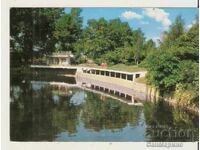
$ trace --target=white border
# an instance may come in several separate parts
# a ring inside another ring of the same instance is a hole
[[[64,7],[62,6],[71,7],[197,7],[198,3],[198,0],[7,0],[12,6],[19,7],[56,7]]]
[[[111,143],[107,142],[10,142],[9,133],[9,88],[10,83],[9,80],[9,11],[11,7],[197,7],[197,0],[95,0],[35,0],[3,0],[1,8],[1,41],[1,102],[1,144],[3,150],[55,150],[78,149],[85,150],[83,149],[90,150],[101,150],[108,149],[108,150],[112,149],[119,150],[124,149],[128,150],[139,149],[157,149],[155,150],[165,149],[162,147],[152,148],[146,147],[146,142],[115,142]],[[197,142],[186,142],[188,143],[183,143],[183,147],[177,149],[192,150],[197,150]]]

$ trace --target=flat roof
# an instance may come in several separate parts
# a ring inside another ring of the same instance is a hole
[[[89,70],[95,70],[104,71],[108,71],[118,73],[133,75],[134,74],[147,73],[147,71],[143,71],[131,72],[120,71],[107,69],[95,68],[86,67],[78,66],[70,66],[72,65],[68,66],[64,66],[50,65],[52,66],[44,65],[30,65],[31,68],[55,68],[70,69],[76,69],[80,68],[78,69]]]

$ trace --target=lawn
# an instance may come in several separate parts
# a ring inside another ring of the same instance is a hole
[[[131,65],[119,64],[114,65],[105,67],[99,66],[95,64],[81,64],[78,66],[82,66],[94,68],[107,69],[121,71],[132,72],[143,71],[147,71],[143,68],[139,67],[135,65]]]
[[[113,70],[123,71],[132,72],[143,71],[147,71],[143,68],[139,67],[135,65],[130,65],[120,64],[116,64],[118,65],[109,66],[106,68]]]
[[[136,82],[146,84],[146,80],[145,77],[143,77],[135,79]]]

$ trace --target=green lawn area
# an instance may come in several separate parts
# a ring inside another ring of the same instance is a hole
[[[109,66],[106,68],[113,70],[123,71],[132,72],[143,71],[147,71],[143,68],[141,68],[135,65],[130,65],[120,64],[116,64],[118,65]]]
[[[135,65],[132,65],[118,64],[106,67],[99,66],[95,64],[81,64],[78,66],[90,67],[94,68],[107,69],[121,71],[132,72],[143,71],[147,71],[143,68],[139,67]]]
[[[92,64],[86,63],[82,64],[80,64],[77,66],[86,67],[97,68],[101,68],[103,67],[96,65],[98,64],[90,63]]]
[[[135,79],[136,82],[145,84],[146,82],[146,81],[145,77],[143,77]]]

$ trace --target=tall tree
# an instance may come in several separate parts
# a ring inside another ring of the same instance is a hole
[[[142,29],[138,29],[134,31],[133,30],[132,40],[131,44],[133,48],[134,52],[134,56],[135,64],[139,64],[139,63],[143,57],[144,43],[145,39],[144,37],[144,33],[140,30]]]
[[[58,19],[63,12],[63,9],[57,8],[44,8],[46,9],[38,8],[12,8],[10,11],[10,36],[11,50],[14,52],[22,54],[20,59],[24,60],[24,64],[28,64],[30,63],[33,56],[33,52],[36,51],[40,51],[42,54],[53,50],[54,48],[55,40],[52,35],[54,35],[52,33],[54,29],[54,23],[56,19]]]
[[[82,9],[76,8],[72,8],[70,13],[69,14],[65,14],[57,20],[55,27],[54,36],[57,40],[57,50],[64,51],[74,51],[74,45],[79,39],[80,41],[80,37],[82,30],[82,17],[80,16],[81,10]]]
[[[153,53],[146,58],[146,65],[148,72],[148,80],[150,84],[155,86],[163,93],[171,94],[176,97],[173,98],[177,100],[182,104],[187,105],[198,106],[199,88],[199,74],[198,70],[199,60],[199,30],[198,21],[188,30],[182,29],[183,25],[181,19],[177,18],[174,24],[170,29],[167,38],[167,42],[166,40],[162,43],[163,49],[159,51]],[[182,27],[179,30],[178,27]]]
[[[144,43],[145,55],[146,56],[153,51],[157,49],[156,46],[155,42],[151,39],[149,40],[148,40]]]
[[[160,48],[164,50],[171,47],[176,39],[180,37],[180,36],[184,34],[185,30],[184,29],[184,21],[181,16],[177,16],[174,23],[171,26],[169,30],[169,32],[164,32],[163,39],[163,41],[161,41],[161,46]]]

